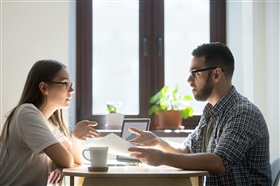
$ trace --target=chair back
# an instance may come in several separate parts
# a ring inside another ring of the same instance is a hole
[[[272,174],[272,186],[278,186],[280,184],[279,180],[280,182],[280,157],[278,157],[278,158],[274,160],[271,166]]]

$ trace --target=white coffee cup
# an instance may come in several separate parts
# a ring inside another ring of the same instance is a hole
[[[82,153],[84,158],[87,160],[91,162],[91,167],[107,167],[107,161],[108,151],[108,147],[89,147],[89,149],[84,149]],[[89,151],[90,158],[86,157],[85,151],[86,152]]]

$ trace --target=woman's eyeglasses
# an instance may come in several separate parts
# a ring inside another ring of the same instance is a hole
[[[50,81],[45,83],[59,84],[64,84],[65,85],[67,90],[69,91],[72,87],[74,83],[72,82],[54,82]]]

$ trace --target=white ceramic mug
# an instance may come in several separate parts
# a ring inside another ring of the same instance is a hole
[[[107,167],[107,161],[108,151],[108,147],[89,147],[89,149],[87,149],[83,150],[83,157],[87,160],[91,162],[91,167]],[[90,158],[86,157],[85,151],[86,152],[89,151]]]

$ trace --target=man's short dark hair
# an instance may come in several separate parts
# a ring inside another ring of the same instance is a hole
[[[234,58],[230,50],[226,45],[216,42],[214,43],[202,44],[195,49],[193,50],[192,55],[195,57],[205,57],[205,62],[206,67],[219,67],[224,70],[225,75],[226,77],[231,79],[234,71]]]

